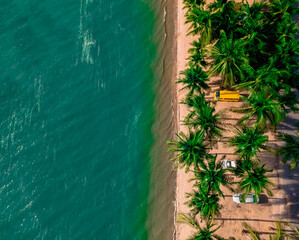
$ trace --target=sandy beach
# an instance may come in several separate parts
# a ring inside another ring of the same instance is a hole
[[[255,230],[261,234],[262,239],[269,239],[270,228],[275,226],[275,221],[280,220],[289,220],[290,216],[287,196],[284,191],[284,181],[280,179],[283,169],[279,165],[279,158],[263,151],[260,155],[261,163],[266,163],[267,168],[272,168],[273,172],[269,174],[269,178],[275,185],[272,190],[274,194],[273,198],[262,194],[260,204],[237,205],[232,199],[232,193],[227,189],[222,189],[226,197],[220,201],[220,205],[222,205],[221,216],[216,217],[214,224],[223,226],[216,233],[225,238],[234,237],[236,240],[247,239],[243,232],[242,222],[248,222]],[[186,67],[188,54],[188,50],[192,41],[198,38],[190,35],[186,36],[189,26],[184,23],[185,19],[182,0],[175,0],[178,8],[177,17],[177,62],[176,77],[179,78],[180,74]],[[176,213],[189,213],[189,208],[184,204],[187,200],[185,193],[192,192],[192,187],[193,183],[188,181],[194,175],[190,172],[185,174],[185,169],[177,169],[176,200]],[[225,137],[234,136],[233,127],[237,122],[241,115],[236,113],[233,113],[228,110],[231,107],[239,107],[244,103],[240,102],[218,102],[216,105],[216,110],[225,113],[223,123],[226,129]],[[227,159],[236,160],[233,148],[225,146],[225,141],[221,141],[216,146],[211,153],[218,154],[219,159],[225,155]],[[187,132],[187,127],[181,124],[188,112],[187,106],[178,103],[175,116],[177,123],[177,131]],[[175,228],[175,238],[178,240],[184,240],[191,236],[194,231],[191,227],[185,224],[176,223]],[[176,88],[175,102],[179,103],[184,99],[188,90],[180,90],[183,86],[177,83]],[[209,84],[211,88],[211,94],[206,97],[212,99],[212,93],[219,88],[219,77],[211,77]],[[269,144],[276,144],[275,137],[272,133],[268,133],[269,139]],[[299,118],[297,113],[297,120]]]

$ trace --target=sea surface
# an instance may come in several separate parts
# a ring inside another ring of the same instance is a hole
[[[150,199],[151,172],[154,168],[151,162],[151,153],[154,142],[153,126],[155,119],[155,91],[161,75],[154,67],[159,55],[157,37],[163,39],[163,23],[159,26],[152,1],[147,0],[0,0],[0,213],[0,240],[44,239],[67,240],[71,239],[130,240],[148,239],[149,231],[152,227],[149,218],[149,207],[155,197],[152,193]]]

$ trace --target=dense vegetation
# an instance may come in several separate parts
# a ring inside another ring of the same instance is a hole
[[[299,102],[296,97],[295,90],[299,88],[298,73],[298,62],[299,46],[295,36],[298,32],[298,28],[292,18],[299,10],[294,5],[295,0],[273,0],[253,3],[218,0],[207,5],[205,0],[183,0],[186,11],[186,23],[190,23],[189,34],[199,36],[198,40],[193,42],[189,52],[189,61],[188,68],[181,73],[182,77],[177,82],[182,84],[189,92],[184,102],[191,110],[184,122],[189,128],[188,134],[181,133],[177,135],[177,140],[168,141],[170,146],[169,150],[177,153],[173,159],[178,166],[194,173],[194,191],[186,195],[190,198],[186,204],[192,208],[191,214],[179,214],[178,221],[185,222],[196,228],[198,232],[190,239],[223,239],[214,233],[219,227],[214,227],[213,222],[214,217],[220,214],[219,199],[224,196],[219,187],[224,186],[234,192],[233,184],[237,184],[237,188],[242,191],[244,196],[249,193],[253,193],[257,196],[264,192],[271,196],[271,183],[266,174],[272,171],[261,164],[257,154],[262,150],[274,152],[267,144],[269,138],[264,134],[270,130],[276,134],[276,127],[286,116],[289,112],[298,110],[296,106]],[[222,122],[223,116],[215,111],[215,103],[206,101],[205,94],[210,92],[209,78],[215,75],[220,76],[222,80],[220,88],[240,90],[248,92],[248,97],[242,96],[244,107],[230,110],[244,113],[236,128],[236,135],[228,140],[228,145],[235,147],[235,153],[238,158],[236,168],[228,170],[222,168],[221,164],[216,161],[217,156],[213,156],[209,152],[223,135],[225,130]],[[299,154],[299,139],[282,133],[278,133],[277,137],[286,143],[275,152],[281,155],[283,163],[290,163],[290,168],[294,169],[298,166]],[[229,171],[240,178],[239,183],[233,183],[225,174]],[[206,228],[201,228],[195,218],[198,213],[206,222]],[[248,233],[252,230],[249,225],[243,224]],[[282,231],[280,240],[289,234]]]

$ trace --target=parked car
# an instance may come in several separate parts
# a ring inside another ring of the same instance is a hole
[[[257,204],[259,201],[259,197],[254,194],[250,194],[246,195],[245,199],[242,198],[242,195],[244,195],[239,193],[237,194],[233,194],[233,201],[238,204],[247,203],[252,203]]]
[[[214,100],[217,101],[239,101],[239,91],[218,91],[214,92]]]
[[[232,169],[236,168],[236,161],[232,160],[223,159],[225,160],[221,160],[222,168],[225,169]]]

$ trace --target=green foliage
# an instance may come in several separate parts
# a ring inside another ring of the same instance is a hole
[[[245,222],[242,223],[242,224],[245,229],[245,232],[249,234],[251,239],[254,240],[260,240],[259,234],[252,229],[252,227]]]
[[[270,234],[270,240],[281,240],[294,239],[298,240],[299,238],[299,228],[294,227],[293,225],[287,222],[284,222],[276,221],[276,227],[274,230],[273,228],[271,229],[276,231],[275,232]],[[259,234],[255,231],[253,229],[250,225],[245,222],[242,223],[242,224],[245,229],[244,232],[249,234],[251,240],[259,240],[261,239]],[[291,234],[282,227],[285,226],[290,227],[293,232]]]
[[[299,123],[297,123],[297,136],[295,137],[292,136],[287,134],[281,133],[278,134],[278,139],[284,141],[285,145],[281,147],[278,151],[278,154],[282,156],[282,161],[285,165],[288,162],[290,162],[290,169],[294,169],[297,168],[299,159]]]
[[[204,137],[203,132],[202,132],[196,131],[198,132],[191,132],[187,135],[185,135],[182,131],[178,134],[176,134],[178,138],[178,141],[168,141],[169,147],[168,151],[175,152],[177,153],[173,159],[171,160],[176,161],[178,161],[176,165],[181,167],[181,168],[185,167],[187,172],[188,170],[189,172],[189,168],[192,164],[194,167],[198,167],[198,165],[202,163],[202,162],[205,158],[209,157],[209,154],[205,151],[207,151],[207,147],[205,143],[204,142]]]
[[[196,41],[194,40],[191,45],[193,46],[188,50],[189,55],[190,54],[189,58],[188,58],[191,64],[198,67],[203,66],[207,66],[207,62],[205,61],[206,49],[204,48],[202,48],[202,42],[200,38],[198,41]]]
[[[261,149],[265,150],[269,150],[269,147],[266,146],[265,143],[268,142],[268,136],[264,135],[264,131],[256,127],[253,127],[249,128],[245,126],[240,127],[242,128],[235,128],[236,130],[236,134],[234,137],[230,138],[230,145],[236,148],[235,153],[236,154],[238,154],[241,159],[249,159],[258,160],[256,154],[261,151],[259,150]]]
[[[224,197],[224,195],[220,188],[221,185],[226,187],[232,190],[231,185],[231,183],[228,178],[226,174],[227,170],[222,168],[221,163],[216,164],[216,160],[217,156],[214,156],[213,158],[209,160],[207,164],[203,164],[202,169],[202,170],[199,169],[194,171],[195,176],[193,180],[197,181],[194,185],[195,187],[199,187],[203,186],[203,187],[207,188],[207,192],[213,192],[218,194]]]
[[[272,172],[272,170],[269,170],[265,169],[265,165],[260,166],[262,167],[254,167],[251,169],[242,169],[245,170],[241,174],[242,179],[239,184],[241,189],[245,191],[244,195],[246,195],[254,191],[255,195],[258,196],[266,190],[266,191],[269,196],[273,196],[273,194],[270,189],[270,185],[274,185],[268,178],[265,173]]]
[[[210,11],[205,11],[203,7],[204,6],[200,6],[192,9],[186,13],[186,23],[191,23],[188,34],[196,35],[199,34],[201,35],[201,46],[203,47],[210,43],[211,39],[212,24],[211,21],[211,15]]]
[[[212,3],[211,3],[207,6],[210,12],[211,12],[212,32],[212,39],[218,39],[220,36],[220,32],[223,31],[230,35],[230,33],[233,33],[235,29],[239,29],[238,20],[239,12],[235,10],[235,5],[236,5],[234,1],[226,0],[217,0]]]
[[[248,106],[243,108],[237,109],[232,109],[232,111],[247,113],[240,120],[243,124],[247,124],[249,120],[255,119],[255,126],[262,129],[268,126],[270,126],[274,128],[283,120],[284,114],[279,103],[271,98],[271,96],[264,92],[257,93],[253,92],[249,98],[243,97]]]
[[[221,124],[221,117],[219,113],[215,113],[215,108],[210,102],[206,102],[204,98],[205,94],[201,94],[203,95],[190,97],[187,101],[188,106],[191,107],[190,113],[187,116],[185,120],[185,124],[190,125],[195,129],[198,129],[204,133],[205,138],[211,145],[213,140],[221,137],[224,129]]]
[[[237,80],[236,77],[243,78],[243,71],[240,69],[245,66],[249,66],[249,62],[245,52],[245,41],[241,39],[233,39],[233,37],[227,38],[226,32],[222,31],[221,36],[219,40],[216,45],[208,47],[209,58],[213,59],[211,66],[209,70],[209,76],[217,74],[223,78],[222,85],[224,88],[230,86],[230,87],[234,86]]]
[[[290,228],[292,231],[292,233],[286,232],[284,232],[284,235],[290,239],[297,240],[299,239],[299,228],[297,227],[296,227],[288,222],[283,222],[283,224]]]
[[[195,215],[199,213],[205,219],[209,221],[214,219],[215,216],[220,214],[219,197],[217,194],[209,192],[208,191],[207,187],[204,187],[200,186],[199,188],[198,186],[198,191],[193,191],[193,193],[187,193],[186,196],[191,199],[187,202],[186,203],[188,206],[192,208],[191,212]]]
[[[208,221],[205,228],[200,227],[199,223],[198,222],[195,218],[195,217],[189,214],[178,213],[177,222],[182,223],[188,224],[189,225],[197,230],[197,234],[196,232],[189,240],[220,240],[224,239],[214,234],[221,226],[219,226],[216,228],[212,229],[215,225]]]
[[[177,83],[181,83],[185,85],[184,86],[182,89],[186,89],[187,87],[190,91],[190,93],[191,95],[195,93],[195,92],[200,93],[202,92],[202,89],[207,90],[210,88],[206,82],[208,81],[208,77],[206,73],[204,72],[200,66],[196,66],[191,64],[189,64],[189,68],[188,68],[180,73],[184,75],[184,78],[179,79],[177,82]]]

